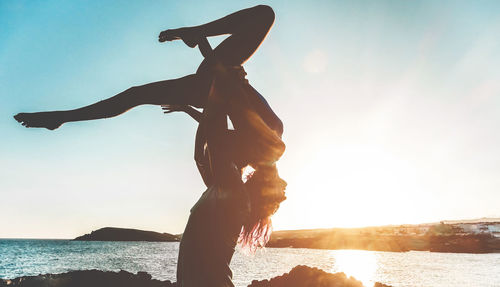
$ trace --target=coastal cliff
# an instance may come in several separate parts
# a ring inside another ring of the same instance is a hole
[[[453,224],[433,224],[426,226],[419,225],[413,226],[397,226],[354,228],[313,229],[307,230],[275,231],[266,247],[277,248],[303,248],[336,250],[337,249],[352,249],[378,251],[404,252],[413,250],[420,251],[464,253],[500,253],[500,233],[474,232],[465,232],[463,228]],[[181,235],[140,230],[109,227],[105,227],[74,239],[80,241],[138,241],[161,242],[174,242],[180,240]],[[494,226],[500,225],[496,221]]]
[[[273,233],[267,247],[281,248],[285,247],[298,248],[325,249],[352,249],[378,251],[404,252],[413,250],[420,251],[461,253],[500,253],[500,237],[498,232],[486,232],[490,229],[482,228],[477,232],[466,230],[461,226],[456,224],[442,224],[373,227],[357,228],[344,228],[277,231]],[[496,222],[487,227],[498,226]]]
[[[161,242],[166,242],[179,241],[181,236],[167,233],[160,233],[151,231],[147,231],[134,229],[129,229],[110,227],[106,227],[78,237],[73,240],[80,241],[138,241]]]

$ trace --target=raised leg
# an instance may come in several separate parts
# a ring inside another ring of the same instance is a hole
[[[161,105],[162,104],[172,104],[181,105],[186,104],[198,107],[203,107],[205,103],[206,97],[203,92],[204,81],[197,75],[191,75],[177,79],[156,82],[144,85],[130,88],[108,99],[74,110],[31,113],[20,113],[13,117],[27,127],[43,127],[52,130],[57,128],[67,122],[90,120],[106,118],[117,116],[129,110],[134,107],[145,104]]]
[[[205,37],[226,34],[232,34],[214,49],[215,57],[225,65],[230,66],[237,66],[241,65],[250,58],[260,45],[265,38],[273,24],[275,17],[274,12],[271,7],[264,5],[260,5],[239,11],[217,20],[204,25],[188,28],[193,30],[193,34],[197,33]],[[250,85],[247,83],[243,84],[248,92],[248,96],[249,103],[269,127],[277,133],[280,137],[283,133],[283,123],[269,105],[263,96],[259,93]],[[198,69],[197,73],[201,75],[209,73],[210,63],[211,59],[205,59]]]
[[[160,42],[181,39],[190,47],[196,46],[198,42],[207,37],[228,34],[232,35],[218,45],[214,52],[217,58],[225,65],[232,66],[237,66],[242,64],[250,58],[257,49],[264,39],[272,26],[274,22],[274,13],[271,7],[264,5],[259,5],[254,7],[241,10],[209,23],[198,26],[167,30],[162,32],[159,37]],[[209,65],[206,60],[200,66],[198,73],[204,71]]]

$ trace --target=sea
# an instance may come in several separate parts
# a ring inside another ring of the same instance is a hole
[[[473,254],[441,253],[414,251],[406,252],[386,252],[351,250],[324,250],[293,248],[266,248],[251,254],[238,250],[232,260],[233,280],[234,284],[239,287],[247,286],[254,280],[268,279],[289,272],[295,265],[306,265],[319,268],[329,272],[343,272],[363,282],[364,286],[371,287],[376,281],[396,287],[440,287],[445,286],[500,287],[500,253],[486,254]],[[179,246],[179,242],[117,242],[56,240],[0,239],[0,279],[11,279],[21,276],[35,275],[49,273],[61,273],[73,270],[81,270],[94,269],[110,271],[125,270],[134,273],[145,271],[157,279],[175,281],[177,257]]]

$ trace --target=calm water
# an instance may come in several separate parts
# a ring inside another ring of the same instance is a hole
[[[232,264],[235,286],[246,286],[254,279],[265,279],[288,272],[292,267],[301,264],[317,267],[329,272],[344,272],[362,281],[367,286],[372,286],[375,281],[397,286],[500,286],[500,254],[462,254],[419,252],[400,253],[345,250],[330,251],[326,250],[292,249],[278,249],[268,248],[250,256],[239,253],[235,254]],[[58,273],[80,269],[95,269],[117,271],[121,269],[131,272],[146,271],[157,279],[174,281],[178,248],[179,243],[115,242],[80,242],[64,240],[0,240],[0,278],[13,278],[26,275],[37,275],[41,273]]]

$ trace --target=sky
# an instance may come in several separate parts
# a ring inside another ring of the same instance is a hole
[[[274,230],[363,226],[433,222],[444,220],[500,216],[500,80],[500,1],[266,1],[275,11],[276,21],[266,40],[245,66],[250,83],[265,97],[284,123],[287,149],[278,165],[281,175],[288,183],[287,198],[273,218]],[[243,8],[262,3],[253,1],[78,1],[49,0],[45,1],[0,1],[0,238],[72,238],[102,227],[111,226],[177,233],[183,232],[191,208],[205,189],[193,160],[194,138],[197,124],[185,114],[163,114],[158,106],[140,106],[116,118],[66,124],[54,131],[24,128],[11,117],[17,113],[78,108],[112,96],[132,86],[181,77],[194,72],[203,58],[197,49],[190,49],[181,42],[158,43],[157,36],[164,29],[202,24]],[[210,39],[213,47],[223,40],[222,36]]]

